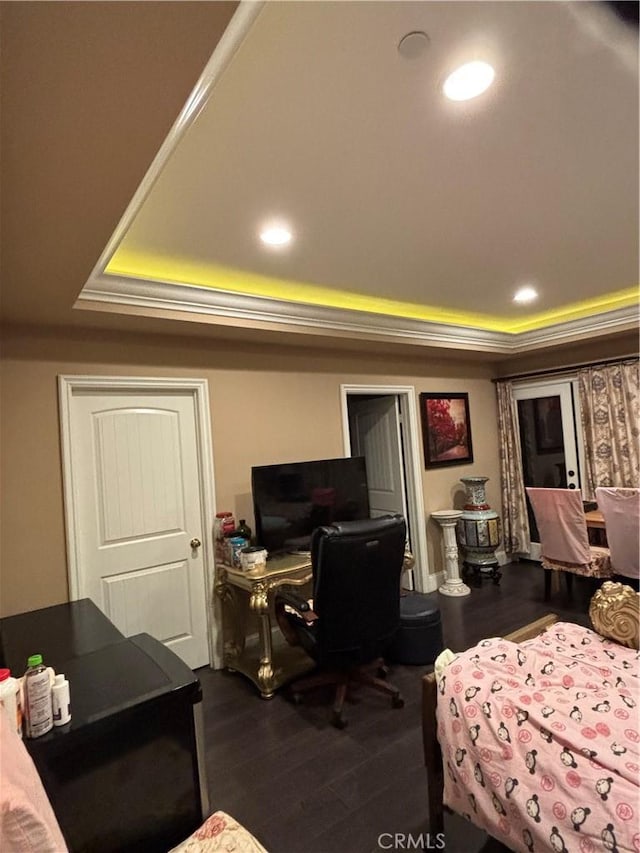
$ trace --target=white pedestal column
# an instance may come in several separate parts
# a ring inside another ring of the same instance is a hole
[[[458,551],[455,528],[457,520],[462,514],[462,510],[441,510],[432,513],[431,517],[439,524],[443,532],[446,579],[444,584],[438,589],[441,594],[452,596],[465,596],[471,594],[471,589],[461,579],[459,570]]]

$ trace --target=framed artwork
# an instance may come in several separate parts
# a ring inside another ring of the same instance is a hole
[[[420,393],[420,406],[425,462],[425,468],[433,468],[472,463],[473,459],[468,393]]]
[[[564,442],[562,426],[561,401],[559,396],[554,396],[534,398],[533,404],[535,441],[537,453],[544,454],[561,453],[564,449]]]

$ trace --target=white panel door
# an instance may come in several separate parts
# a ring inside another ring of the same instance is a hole
[[[203,538],[197,432],[193,395],[188,392],[106,392],[90,390],[73,394],[70,413],[70,450],[76,520],[76,546],[80,597],[90,597],[126,636],[147,632],[167,645],[193,669],[209,663],[203,548]]]
[[[369,489],[370,514],[374,517],[390,513],[399,513],[407,517],[400,431],[400,417],[397,396],[382,396],[373,399],[361,400],[351,397],[349,401],[350,428],[352,439],[352,454],[365,456]]]

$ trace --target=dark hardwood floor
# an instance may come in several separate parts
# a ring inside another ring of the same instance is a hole
[[[204,692],[206,760],[212,809],[224,809],[248,828],[271,853],[370,853],[386,849],[401,849],[390,836],[411,835],[426,847],[428,827],[426,776],[423,764],[421,728],[421,676],[432,667],[393,665],[388,679],[401,689],[406,705],[395,711],[387,698],[368,689],[358,690],[347,705],[348,727],[340,732],[328,724],[329,693],[307,694],[302,705],[291,704],[282,693],[268,701],[262,700],[251,682],[241,675],[206,669],[197,670]],[[505,565],[499,587],[486,580],[466,598],[454,599],[432,593],[441,610],[445,645],[455,651],[469,647],[484,637],[504,634],[550,611],[562,619],[588,625],[588,603],[599,582],[575,576],[570,601],[563,586],[545,603],[543,571],[537,563],[522,562]],[[446,850],[450,853],[487,853],[506,849],[460,817],[448,814],[445,819]],[[420,849],[413,840],[413,848],[405,841],[403,849]]]

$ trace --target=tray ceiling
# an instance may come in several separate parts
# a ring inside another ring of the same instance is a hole
[[[303,328],[509,352],[635,326],[638,311],[638,32],[600,4],[552,2],[242,3],[79,297],[78,307],[172,312],[180,318]],[[494,86],[473,101],[453,102],[443,98],[442,83],[449,72],[470,59],[485,59],[496,69]],[[284,222],[292,231],[292,243],[277,250],[266,248],[257,235],[265,223]],[[408,58],[397,47],[406,33],[422,32],[416,56]],[[531,306],[514,303],[514,292],[522,285],[534,285],[540,296]]]

